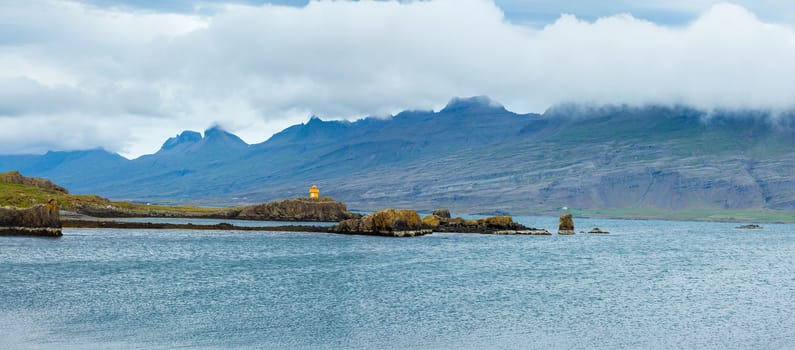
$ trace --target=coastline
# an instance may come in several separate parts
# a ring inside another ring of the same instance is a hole
[[[667,210],[649,209],[623,208],[621,209],[572,209],[568,210],[577,218],[595,218],[625,220],[648,220],[698,222],[749,223],[747,222],[774,224],[795,224],[795,212],[768,210],[723,210],[703,209],[681,210],[673,211]],[[550,213],[546,213],[542,216],[555,216]]]

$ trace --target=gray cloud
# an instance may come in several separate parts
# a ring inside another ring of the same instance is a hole
[[[164,139],[184,129],[201,129],[216,123],[242,135],[248,142],[259,142],[285,126],[304,120],[311,114],[335,118],[356,118],[368,115],[383,115],[410,108],[440,108],[451,96],[489,95],[517,112],[541,111],[559,102],[688,104],[703,108],[793,108],[795,90],[795,33],[790,26],[765,22],[743,7],[718,3],[685,25],[664,26],[622,14],[587,22],[567,15],[541,28],[510,23],[501,9],[488,0],[447,0],[404,2],[313,2],[305,7],[227,5],[210,16],[132,11],[50,0],[40,0],[19,4],[0,4],[0,28],[17,28],[15,33],[0,33],[0,128],[28,132],[20,120],[32,120],[44,129],[57,127],[58,131],[86,135],[68,141],[51,138],[50,147],[61,149],[104,147],[130,155],[154,151]],[[25,139],[0,137],[2,153],[39,150],[41,145],[25,147]],[[676,9],[687,4],[675,1]],[[51,126],[45,120],[59,120]]]

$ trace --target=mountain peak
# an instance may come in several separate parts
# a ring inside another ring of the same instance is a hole
[[[204,131],[204,137],[206,138],[213,137],[221,135],[233,135],[227,131],[217,124],[212,126]]]
[[[203,140],[202,140],[204,144],[220,144],[226,147],[245,147],[249,145],[237,136],[225,130],[221,126],[215,125],[210,128],[204,131],[204,136]]]
[[[198,142],[203,138],[200,133],[194,131],[186,130],[174,137],[172,137],[165,141],[161,148],[162,150],[172,149],[180,145],[185,144],[190,144]]]
[[[323,124],[324,122],[322,119],[317,116],[314,115],[310,117],[309,121],[304,124],[306,125],[316,125]]]
[[[204,131],[204,136],[199,132],[187,130],[174,137],[169,138],[163,145],[158,153],[165,151],[169,153],[190,153],[203,152],[209,149],[237,149],[244,148],[249,145],[235,135],[228,132],[216,125]]]
[[[484,95],[479,96],[467,97],[456,97],[450,100],[448,103],[440,112],[461,112],[471,110],[505,110],[505,108],[499,103]]]

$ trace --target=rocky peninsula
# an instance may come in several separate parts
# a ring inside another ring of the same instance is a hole
[[[423,223],[437,232],[475,233],[488,234],[511,235],[551,235],[548,231],[543,229],[529,228],[513,221],[512,216],[495,216],[478,219],[466,219],[459,217],[451,218],[448,210],[436,210],[434,213],[423,218]]]
[[[17,172],[0,174],[0,189],[10,194],[0,199],[0,205],[10,205],[18,208],[3,209],[0,224],[4,234],[60,235],[62,222],[59,217],[58,206],[75,213],[66,217],[62,227],[81,228],[161,229],[321,232],[399,237],[415,237],[437,232],[490,234],[503,235],[550,235],[550,231],[527,227],[516,222],[509,216],[495,216],[477,219],[453,218],[448,209],[438,209],[423,218],[415,210],[399,209],[386,209],[363,216],[350,212],[344,203],[315,194],[309,198],[295,198],[247,206],[220,209],[185,206],[165,206],[112,201],[95,195],[72,195],[64,188],[44,179],[24,177]],[[241,227],[225,223],[210,225],[163,223],[121,222],[106,219],[128,217],[175,218],[198,218],[298,222],[338,222],[332,227],[282,225],[277,227]],[[561,235],[569,229],[573,234],[573,224],[570,216],[561,218]],[[34,206],[28,209],[19,209],[26,206]]]
[[[510,216],[496,216],[473,220],[464,219],[459,217],[451,218],[448,210],[438,210],[422,219],[414,210],[407,210],[387,209],[363,216],[362,218],[345,220],[333,227],[331,231],[337,233],[371,235],[398,237],[413,237],[438,232],[473,233],[487,234],[534,235],[547,235],[551,234],[545,230],[526,227],[513,221]]]
[[[90,203],[77,206],[74,211],[79,214],[101,218],[146,217],[157,218],[196,218],[277,221],[300,222],[337,222],[348,219],[360,217],[360,215],[349,212],[345,204],[326,197],[320,198],[295,198],[241,207],[218,209],[187,207],[175,207],[155,206],[137,205],[131,206],[123,204],[111,203],[103,205],[97,205]]]
[[[0,208],[0,235],[42,236],[49,237],[57,237],[62,236],[61,225],[58,206],[56,200],[52,200],[45,204],[36,205],[31,208],[21,209],[8,207]]]

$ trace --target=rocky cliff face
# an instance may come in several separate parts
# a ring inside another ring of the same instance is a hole
[[[51,236],[56,237],[62,235],[60,218],[58,206],[55,200],[51,200],[48,204],[38,205],[27,209],[5,208],[0,208],[0,235],[21,235],[44,236]]]
[[[249,220],[294,221],[325,222],[337,222],[348,219],[360,217],[359,215],[348,212],[346,205],[328,198],[296,198],[255,205],[242,208],[238,213],[232,212],[227,215],[231,218]]]

